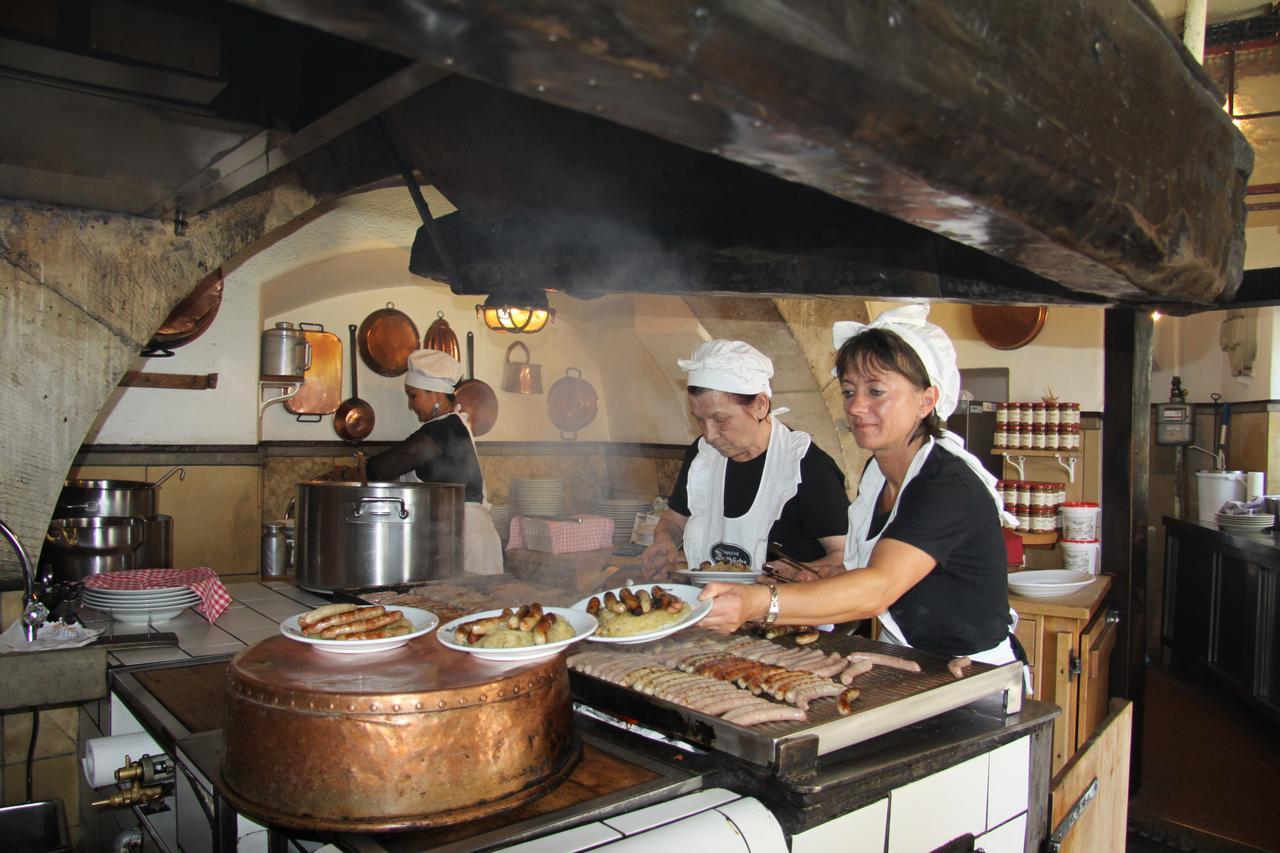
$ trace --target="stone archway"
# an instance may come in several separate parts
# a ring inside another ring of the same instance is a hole
[[[171,223],[120,214],[10,200],[0,203],[0,391],[0,431],[4,436],[3,464],[0,469],[0,514],[35,560],[65,476],[90,425],[142,348],[179,300],[212,270],[287,234],[320,213],[329,201],[398,173],[398,167],[379,153],[387,149],[378,129],[362,126],[241,191],[219,206],[192,218],[184,235],[176,235]],[[0,548],[0,580],[20,572],[15,554]]]

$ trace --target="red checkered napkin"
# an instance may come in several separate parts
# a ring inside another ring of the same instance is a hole
[[[233,599],[214,570],[205,567],[182,570],[162,568],[118,571],[92,575],[85,582],[85,587],[119,590],[142,590],[187,587],[199,595],[201,602],[195,610],[212,623],[225,611]]]
[[[517,516],[512,518],[508,541],[507,550],[526,548],[558,554],[597,550],[611,546],[614,525],[612,520],[601,516],[583,515],[570,520],[551,519]],[[526,524],[533,532],[526,530]]]

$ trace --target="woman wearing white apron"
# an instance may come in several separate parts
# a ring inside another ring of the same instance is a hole
[[[837,351],[835,375],[840,379],[846,419],[859,446],[873,452],[850,510],[844,562],[849,571],[809,583],[752,587],[710,584],[701,597],[715,599],[715,607],[703,624],[726,632],[748,621],[811,625],[879,617],[882,640],[990,663],[1005,663],[1016,659],[1010,635],[1017,616],[1008,606],[1006,557],[1000,523],[1013,524],[994,489],[995,479],[941,424],[956,406],[960,383],[953,346],[943,330],[927,321],[928,305],[914,304],[886,311],[871,324],[837,323],[833,329]]]
[[[410,482],[458,483],[465,487],[463,527],[463,568],[467,574],[500,574],[504,570],[501,543],[488,511],[483,479],[470,429],[459,411],[452,392],[463,374],[459,362],[443,352],[423,348],[410,354],[404,382],[409,408],[423,424],[417,431],[394,447],[367,461],[367,475],[371,481],[389,481],[400,479]]]
[[[655,529],[654,542],[641,557],[647,578],[662,577],[679,559],[681,545],[689,568],[696,568],[704,562],[741,564],[758,572],[766,561],[769,542],[777,542],[783,553],[796,560],[842,569],[847,500],[842,473],[831,457],[813,444],[809,435],[788,429],[770,412],[772,361],[749,345],[738,341],[713,340],[700,345],[690,358],[677,362],[688,375],[690,410],[703,435],[689,446],[666,510]]]

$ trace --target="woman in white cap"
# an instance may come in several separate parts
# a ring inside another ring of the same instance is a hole
[[[759,573],[768,558],[768,544],[776,542],[784,555],[814,565],[816,571],[841,569],[848,501],[838,465],[804,433],[790,430],[771,411],[773,362],[757,350],[742,341],[712,340],[699,345],[690,358],[677,361],[688,374],[689,409],[702,433],[689,447],[665,512],[655,528],[653,544],[641,556],[647,577],[664,575],[677,561],[681,545],[689,568],[696,569],[702,562],[739,564]]]
[[[811,583],[749,586],[709,584],[702,597],[716,600],[703,625],[728,632],[749,621],[785,625],[814,625],[879,617],[882,640],[989,663],[1006,663],[1016,658],[1011,632],[1016,616],[1008,605],[1006,556],[1001,529],[1002,522],[1015,525],[994,489],[995,480],[942,424],[956,406],[960,386],[954,348],[943,330],[927,320],[928,305],[911,304],[884,312],[872,324],[838,323],[832,328],[837,355],[833,373],[840,378],[846,419],[858,445],[872,453],[851,509],[843,563],[849,570]]]
[[[471,574],[497,574],[503,571],[501,543],[488,511],[483,478],[470,430],[461,415],[452,392],[463,374],[459,361],[444,353],[430,349],[419,349],[410,354],[404,381],[409,408],[423,425],[396,446],[367,461],[367,476],[372,481],[394,481],[457,483],[465,486],[463,546],[464,571]]]

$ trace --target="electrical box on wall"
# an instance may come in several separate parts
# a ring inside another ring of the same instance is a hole
[[[1175,446],[1187,446],[1193,444],[1193,422],[1192,405],[1184,403],[1165,403],[1156,405],[1155,438],[1156,445]]]

